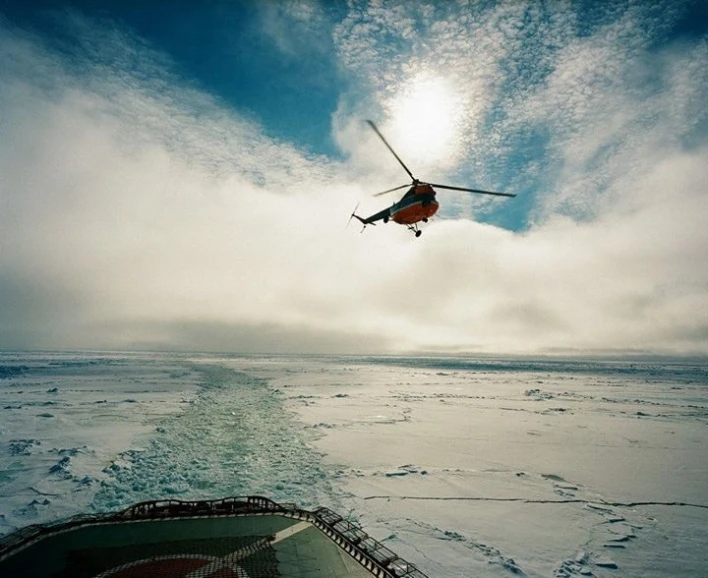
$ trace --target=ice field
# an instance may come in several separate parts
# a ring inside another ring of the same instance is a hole
[[[615,576],[708,577],[708,366],[689,362],[623,362],[376,357],[235,356],[119,353],[0,352],[0,533],[82,512],[116,510],[142,500],[171,497],[186,499],[258,494],[304,507],[328,506],[358,522],[365,530],[432,577],[514,576]]]

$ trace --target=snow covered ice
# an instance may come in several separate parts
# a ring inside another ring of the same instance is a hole
[[[708,576],[708,369],[702,364],[683,362],[602,362],[380,357],[231,356],[170,354],[0,352],[0,533],[83,512],[115,510],[143,500],[171,497],[185,499],[257,494],[308,508],[323,504],[351,517],[372,535],[432,577],[507,576],[625,576]]]

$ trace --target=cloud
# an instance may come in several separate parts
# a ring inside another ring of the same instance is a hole
[[[168,58],[118,26],[69,16],[70,28],[81,49],[52,44],[4,24],[0,30],[0,175],[0,347],[135,347],[259,351],[377,352],[416,349],[510,353],[612,350],[708,354],[708,309],[707,144],[705,130],[705,41],[649,49],[641,39],[643,14],[602,15],[583,38],[578,36],[569,13],[546,15],[510,2],[482,14],[456,18],[439,7],[403,12],[403,7],[354,6],[334,31],[342,71],[363,82],[358,91],[344,94],[332,130],[350,156],[346,163],[310,154],[266,136],[257,124],[175,75]],[[481,96],[467,110],[463,157],[490,182],[522,185],[532,217],[515,232],[460,217],[464,210],[485,214],[489,206],[444,198],[446,218],[430,224],[420,241],[396,225],[344,229],[351,208],[360,200],[362,212],[379,210],[387,200],[369,198],[368,193],[403,182],[400,170],[361,120],[369,103],[385,96],[425,62],[430,69],[448,69],[463,87]],[[529,64],[519,53],[535,43],[523,31],[554,30],[553,42],[538,47],[538,68],[521,73]],[[517,160],[529,134],[542,135],[530,158]],[[513,69],[525,79],[517,86],[507,86]],[[496,156],[510,154],[511,172]],[[515,170],[536,166],[530,174],[508,175]],[[360,104],[352,97],[370,91]],[[494,144],[480,153],[478,142]]]
[[[336,164],[299,153],[293,147],[265,138],[254,124],[222,109],[206,95],[180,85],[166,69],[155,69],[149,53],[140,53],[141,61],[126,68],[115,52],[129,52],[119,33],[104,30],[101,35],[117,34],[117,41],[106,44],[107,55],[98,54],[74,68],[72,60],[44,50],[36,40],[8,31],[3,33],[3,70],[7,72],[0,95],[4,138],[0,147],[2,213],[3,278],[34,287],[56,287],[78,297],[71,309],[58,300],[54,303],[65,319],[112,318],[233,316],[240,321],[254,315],[254,302],[269,306],[269,290],[288,285],[287,259],[292,257],[298,239],[289,244],[286,236],[321,220],[311,215],[310,203],[319,196],[325,218],[340,206],[331,186]],[[28,306],[20,289],[3,295],[3,309],[17,319]],[[54,291],[44,290],[41,310],[52,307]],[[5,340],[12,342],[14,330],[5,325]],[[335,214],[343,227],[344,213]],[[25,71],[43,70],[40,77]]]
[[[257,7],[260,13],[259,21],[264,33],[278,48],[285,57],[295,59],[326,58],[331,42],[327,32],[330,27],[330,23],[324,6],[312,0],[288,0],[284,2],[272,3],[259,3]]]

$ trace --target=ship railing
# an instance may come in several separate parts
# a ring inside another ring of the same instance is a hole
[[[375,576],[379,578],[428,578],[416,566],[405,561],[381,543],[370,536],[356,524],[345,519],[335,512],[325,507],[310,511],[301,509],[292,504],[280,504],[262,496],[232,497],[207,501],[155,500],[142,502],[118,512],[110,513],[82,514],[66,519],[43,524],[31,525],[0,538],[0,560],[19,550],[23,549],[47,535],[62,533],[79,526],[101,523],[117,523],[135,520],[156,520],[186,517],[208,517],[276,514],[309,522],[320,530]]]
[[[367,534],[359,527],[328,508],[321,507],[310,513],[313,517],[313,523],[322,531],[374,575],[380,578],[428,578],[415,565],[408,563],[382,544]]]

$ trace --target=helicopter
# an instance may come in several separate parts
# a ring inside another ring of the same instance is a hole
[[[356,207],[350,217],[358,219],[364,226],[374,225],[381,220],[386,224],[390,219],[399,224],[404,225],[418,237],[423,233],[418,226],[419,222],[427,223],[429,219],[437,212],[439,205],[434,188],[444,189],[507,197],[515,197],[515,194],[489,191],[423,182],[416,178],[404,163],[371,120],[367,120],[367,122],[383,142],[413,181],[409,184],[401,185],[376,194],[374,196],[384,195],[406,187],[410,187],[401,199],[389,207],[368,217],[362,217],[356,214]]]

